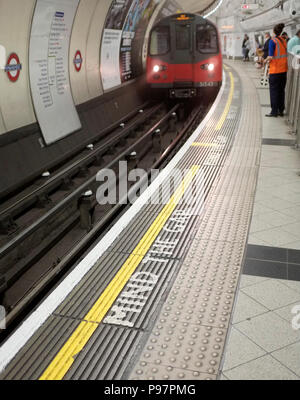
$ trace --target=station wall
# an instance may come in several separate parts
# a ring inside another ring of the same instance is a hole
[[[82,125],[81,129],[50,145],[46,145],[38,123],[32,99],[29,75],[29,52],[32,23],[37,0],[0,0],[0,157],[2,166],[0,176],[0,197],[4,196],[45,171],[52,168],[94,140],[106,128],[122,118],[145,101],[143,94],[143,80],[141,74],[143,70],[143,58],[145,55],[146,27],[139,31],[139,38],[135,45],[135,57],[131,59],[133,70],[139,72],[131,80],[105,91],[102,84],[101,67],[101,51],[103,31],[109,10],[115,0],[80,0],[78,6],[71,33],[69,49],[68,68],[72,96]],[[178,4],[173,0],[149,0],[147,9],[143,0],[126,0],[125,4],[134,11],[138,10],[139,16],[150,25],[156,19],[152,17],[158,5],[165,11],[178,10]],[[16,53],[20,60],[21,68],[18,79],[13,83],[8,77],[7,65],[10,53]],[[82,62],[80,71],[76,70],[74,62],[75,53],[80,50]],[[143,10],[141,14],[139,7]]]
[[[242,13],[237,11],[240,7],[240,2],[237,0],[227,0],[221,8],[217,20],[217,24],[221,34],[222,47],[223,55],[231,57],[242,57],[242,44],[244,33],[247,33],[250,39],[252,55],[256,50],[256,38],[259,37],[263,38],[266,31],[272,33],[273,27],[278,23],[283,23],[286,25],[284,30],[292,37],[300,27],[300,2],[297,0],[284,0],[281,8],[275,0],[265,0],[264,7],[260,7],[257,11],[253,12],[249,11]],[[292,10],[296,10],[296,14],[292,15]]]
[[[31,26],[31,22],[35,5],[35,0],[0,0],[0,45],[3,46],[6,52],[6,60],[12,53],[16,53],[19,57],[22,68],[18,81],[13,83],[9,80],[7,75],[4,71],[0,71],[0,113],[2,117],[0,120],[0,134],[35,122],[35,118],[30,91],[28,67],[28,59],[29,41]]]

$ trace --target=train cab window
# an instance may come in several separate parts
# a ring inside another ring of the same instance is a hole
[[[197,25],[196,34],[196,42],[197,50],[202,53],[208,54],[209,53],[217,53],[218,51],[218,39],[217,32],[214,26],[206,24],[202,24],[204,25]]]
[[[154,56],[159,55],[165,54],[169,51],[170,45],[170,32],[169,27],[165,26],[161,26],[154,29],[151,34],[150,47],[150,55]]]
[[[179,50],[186,50],[190,48],[190,25],[188,24],[184,25],[177,25],[176,28],[176,49]]]

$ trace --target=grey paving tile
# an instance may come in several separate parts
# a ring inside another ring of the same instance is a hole
[[[255,343],[268,352],[271,352],[277,350],[300,340],[300,332],[294,330],[291,324],[286,321],[273,312],[269,312],[255,317],[248,321],[248,320],[235,324],[235,328],[248,337]]]
[[[300,251],[296,250],[290,249],[288,251],[288,263],[293,264],[299,264],[300,266]],[[300,239],[298,242],[300,243]]]
[[[258,190],[255,197],[255,201],[258,202],[262,203],[266,205],[268,204],[268,206],[271,210],[272,209],[271,206],[272,197],[273,197],[271,193],[266,189],[262,189]]]
[[[275,247],[258,246],[252,245],[248,245],[247,247],[246,258],[251,259],[266,260],[280,262],[287,263],[288,259],[288,250],[283,248]]]
[[[281,168],[279,167],[274,166],[272,167],[264,167],[272,171],[275,176],[283,176],[286,178],[287,176],[291,176],[292,173],[296,174],[298,171],[298,169],[282,167]]]
[[[288,232],[292,234],[300,240],[300,222],[294,222],[296,223],[291,223],[283,226],[282,228],[283,230]]]
[[[285,366],[294,372],[294,373],[298,375],[298,376],[300,380],[300,342],[298,342],[279,350],[272,353],[272,356],[279,361]]]
[[[289,192],[300,193],[300,179],[299,175],[292,172],[289,178],[288,179],[289,182],[287,183],[281,184],[280,188],[281,190],[281,192]],[[287,179],[286,175],[284,178],[285,182]]]
[[[278,211],[272,210],[272,211],[264,213],[264,214],[257,216],[257,220],[270,226],[271,227],[277,227],[295,223],[295,218],[284,214],[283,211]]]
[[[274,279],[271,279],[242,289],[243,292],[254,299],[262,305],[270,310],[274,310],[297,301],[300,300],[300,294],[291,289],[282,283],[278,280]]]
[[[283,307],[273,311],[275,312],[275,313],[285,320],[290,324],[290,326],[292,325],[292,321],[295,316],[296,315],[292,313],[293,308],[296,306],[300,306],[300,302],[297,302],[293,303]]]
[[[265,167],[262,165],[261,164],[259,171],[259,180],[262,176],[265,177],[274,177],[278,176],[275,168]],[[264,148],[263,151],[265,151]]]
[[[233,327],[231,330],[228,343],[225,349],[225,360],[223,368],[223,372],[231,369],[239,365],[246,363],[263,355],[267,353],[266,352]]]
[[[284,280],[280,280],[280,282],[291,289],[300,294],[300,282],[298,281]]]
[[[268,212],[272,211],[273,210],[266,206],[268,205],[264,205],[260,203],[256,202],[254,206],[253,212],[253,216],[259,215],[263,215]]]
[[[258,303],[253,299],[248,296],[241,291],[239,291],[237,302],[234,311],[232,323],[235,324],[237,323],[264,313],[269,311],[268,310],[267,308]]]
[[[299,202],[299,193],[295,193],[294,191],[290,190],[285,190],[281,188],[275,187],[277,188],[269,188],[271,194],[272,194],[276,197],[285,201],[288,201],[293,203],[296,204]]]
[[[221,374],[219,380],[230,380],[223,374]]]
[[[250,227],[250,234],[262,231],[269,229],[270,229],[275,225],[272,225],[269,223],[261,219],[260,216],[253,216]]]
[[[286,246],[289,250],[290,249],[300,250],[300,240],[296,240],[295,242],[287,243]]]
[[[270,205],[269,203],[270,209],[281,212],[284,210],[288,208],[290,208],[296,205],[293,201],[287,200],[272,196],[272,199]]]
[[[244,262],[243,272],[250,275],[261,276],[270,278],[283,279],[288,279],[288,266],[286,262],[278,262],[271,260],[266,260],[268,261],[257,259],[253,259],[249,258]]]
[[[287,279],[294,281],[300,281],[300,265],[298,264],[296,264],[288,263],[288,274]]]
[[[286,244],[289,243],[293,242],[297,240],[296,236],[277,227],[278,228],[274,228],[259,232],[255,232],[255,237],[259,240],[261,240],[271,244],[276,247],[281,247]]]
[[[268,278],[257,276],[255,276],[243,274],[241,278],[240,285],[241,290],[242,288],[256,284],[267,280]]]
[[[266,241],[267,240],[262,240],[262,239],[257,237],[255,233],[250,233],[248,239],[248,244],[259,245],[269,246],[272,244]]]
[[[270,355],[266,355],[257,359],[245,364],[239,366],[233,369],[226,371],[224,374],[228,379],[233,380],[299,380],[298,376],[284,366]]]

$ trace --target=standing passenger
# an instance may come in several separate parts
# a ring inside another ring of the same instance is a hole
[[[245,34],[242,46],[243,56],[243,61],[246,61],[247,58],[249,53],[249,49],[248,49],[250,42],[249,43],[249,38],[247,34]]]
[[[294,37],[289,41],[288,46],[288,51],[291,53],[296,54],[300,54],[300,30],[298,30],[298,31]]]
[[[284,115],[285,103],[285,90],[287,79],[288,63],[288,59],[287,44],[285,40],[281,35],[284,28],[284,24],[279,24],[274,27],[274,32],[275,36],[270,40],[269,47],[269,55],[265,61],[265,62],[270,62],[269,83],[270,83],[271,113],[266,115],[268,117],[275,117]]]
[[[271,39],[271,36],[269,32],[268,31],[265,35],[265,43],[263,49],[264,53],[263,57],[265,61],[266,60],[269,54],[269,43]]]

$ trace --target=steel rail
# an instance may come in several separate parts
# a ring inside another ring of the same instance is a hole
[[[132,122],[127,126],[117,135],[109,139],[97,148],[93,150],[88,154],[68,166],[53,176],[48,180],[40,186],[17,201],[0,212],[0,220],[9,216],[16,214],[18,209],[30,202],[35,201],[42,194],[44,194],[47,189],[51,190],[55,186],[60,184],[74,172],[82,167],[87,164],[95,158],[100,156],[122,138],[128,136],[132,130],[137,125],[141,124],[161,107],[161,104],[151,108],[151,109],[144,113],[142,118],[137,121]]]
[[[94,239],[104,227],[108,225],[111,220],[126,206],[124,205],[126,198],[130,197],[131,193],[134,194],[149,180],[150,174],[150,170],[147,175],[143,176],[140,180],[131,187],[128,192],[104,217],[100,219],[86,235],[72,248],[50,272],[36,284],[30,292],[10,311],[6,317],[6,323],[8,327],[22,311],[42,292],[43,292],[56,277],[69,267],[76,262],[76,258],[86,250]],[[174,151],[178,147],[179,143],[183,140],[199,113],[195,112],[192,118],[181,130],[176,137],[168,147],[154,163],[150,169],[157,169]],[[175,106],[170,112],[171,115],[179,106]],[[201,106],[198,111],[201,111]],[[158,129],[156,127],[151,129]]]
[[[80,198],[85,191],[89,189],[90,185],[96,181],[97,174],[94,175],[76,189],[50,210],[31,225],[25,229],[11,240],[0,248],[0,259],[6,255],[17,246],[21,243],[29,236],[34,232],[39,229],[42,225],[46,223],[54,216],[64,209],[71,202],[77,198]],[[150,136],[154,135],[156,130],[167,120],[171,117],[174,112],[176,112],[179,107],[179,104],[177,104],[159,121],[138,140],[130,146],[104,167],[107,169],[111,168],[111,167],[133,151],[137,146]]]

